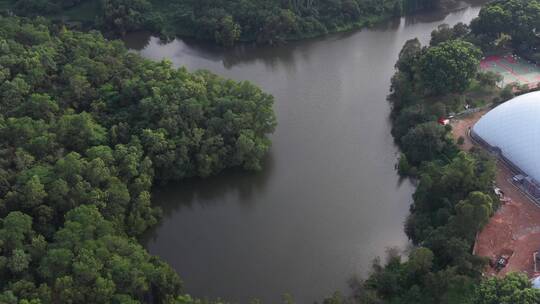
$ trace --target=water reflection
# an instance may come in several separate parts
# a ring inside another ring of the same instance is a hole
[[[149,46],[151,40],[152,34],[149,32],[144,31],[140,31],[138,32],[134,32],[130,33],[123,38],[123,41],[126,46],[131,50],[139,51],[144,49]],[[160,43],[164,42],[159,40],[158,39],[159,43]]]
[[[165,217],[169,216],[183,208],[192,208],[194,204],[209,206],[221,203],[223,198],[227,195],[233,195],[236,197],[235,202],[244,208],[250,208],[256,203],[255,196],[265,192],[267,182],[273,171],[274,165],[273,155],[269,153],[263,162],[264,170],[255,172],[238,169],[233,169],[227,170],[219,175],[203,179],[199,178],[194,178],[179,182],[157,187],[154,191],[154,201],[164,202],[160,206],[162,207]]]
[[[274,161],[271,153],[269,153],[263,162],[264,170],[259,172],[247,171],[239,169],[230,169],[217,176],[210,177],[205,179],[197,178],[190,179],[180,182],[176,182],[165,185],[157,186],[153,191],[153,201],[160,202],[159,206],[163,209],[163,221],[148,231],[142,238],[142,242],[146,243],[157,240],[161,226],[166,220],[179,212],[183,209],[192,211],[197,207],[210,207],[217,204],[224,204],[227,197],[234,197],[230,200],[227,200],[239,205],[243,209],[247,211],[254,207],[257,201],[255,196],[265,192],[269,176],[271,176],[274,166]]]
[[[328,35],[326,37],[287,42],[284,46],[265,47],[250,43],[239,44],[231,48],[225,48],[206,41],[201,41],[190,38],[174,39],[170,41],[164,41],[148,32],[137,32],[128,34],[124,40],[129,49],[140,51],[143,56],[157,60],[166,58],[173,59],[183,54],[189,56],[196,56],[209,61],[222,63],[224,68],[228,70],[238,65],[245,64],[252,64],[256,62],[261,62],[268,68],[275,69],[278,65],[287,66],[294,62],[294,52],[299,51],[304,56],[309,56],[309,50],[316,44],[338,42],[358,34],[355,30]],[[442,21],[451,13],[463,12],[468,13],[471,6],[476,7],[485,3],[489,0],[471,0],[467,1],[456,1],[444,9],[413,14],[376,24],[369,30],[376,31],[394,31],[404,26],[410,26],[421,23],[433,23]],[[472,14],[476,14],[473,10]]]
[[[470,0],[468,1],[455,1],[454,3],[450,3],[443,9],[425,12],[421,12],[404,17],[405,21],[405,25],[412,25],[420,23],[429,23],[438,22],[444,19],[451,13],[467,12],[471,7],[477,7],[483,5],[490,0]]]

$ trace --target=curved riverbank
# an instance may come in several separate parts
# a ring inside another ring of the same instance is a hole
[[[261,48],[243,45],[229,50],[200,43],[178,40],[162,45],[156,37],[139,42],[141,55],[157,60],[167,58],[177,66],[184,65],[191,69],[206,69],[237,80],[253,81],[275,96],[278,126],[272,138],[273,146],[263,171],[258,174],[234,172],[202,181],[190,180],[160,190],[153,200],[161,203],[165,215],[163,220],[147,237],[147,247],[151,253],[161,256],[175,268],[184,280],[187,292],[200,296],[218,297],[244,302],[253,297],[258,297],[266,303],[277,302],[283,292],[291,292],[298,303],[313,302],[336,291],[348,292],[347,280],[356,274],[365,275],[374,257],[384,255],[386,247],[407,246],[408,242],[403,232],[403,223],[409,211],[413,186],[407,181],[401,181],[394,170],[397,151],[390,133],[388,118],[390,108],[386,100],[395,61],[405,41],[418,36],[425,43],[433,29],[440,23],[469,22],[478,12],[478,6],[449,13],[420,14],[378,25],[369,30],[337,34],[272,48]]]

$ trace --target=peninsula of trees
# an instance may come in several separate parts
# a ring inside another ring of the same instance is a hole
[[[183,68],[173,69],[168,61],[152,62],[127,51],[121,42],[108,42],[98,32],[85,33],[70,31],[40,18],[30,20],[13,17],[0,17],[0,303],[191,303],[195,300],[181,294],[181,283],[176,273],[158,258],[149,255],[135,239],[159,219],[160,210],[152,206],[150,191],[154,183],[196,176],[205,177],[235,166],[257,171],[270,144],[267,136],[275,127],[272,97],[250,83],[227,80],[205,71],[190,73]]]

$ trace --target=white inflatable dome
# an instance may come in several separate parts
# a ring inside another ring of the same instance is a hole
[[[519,96],[498,106],[483,116],[476,124],[473,128],[474,133],[490,145],[499,148],[503,155],[526,174],[540,182],[540,92],[534,92]]]
[[[535,278],[530,282],[532,283],[532,287],[536,289],[540,289],[540,276],[539,276]]]

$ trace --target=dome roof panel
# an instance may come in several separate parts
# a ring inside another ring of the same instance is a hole
[[[503,155],[527,174],[540,182],[540,92],[534,92],[519,96],[498,106],[489,112],[480,119],[473,128],[474,132],[490,145],[500,148]]]

